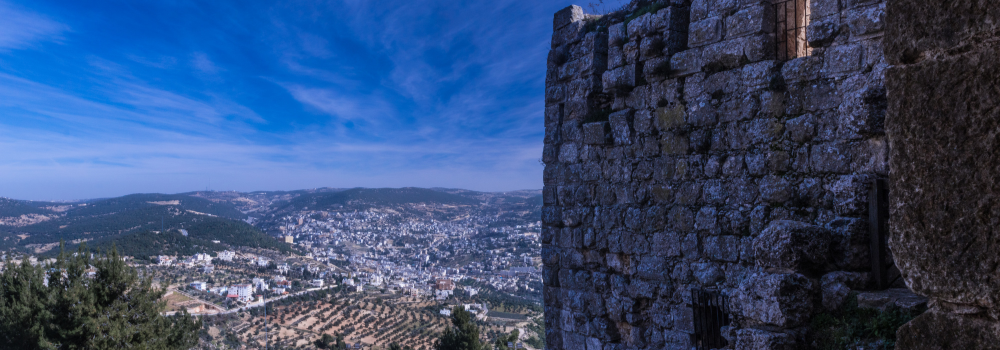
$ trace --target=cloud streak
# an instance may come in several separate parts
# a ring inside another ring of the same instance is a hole
[[[10,8],[31,31],[15,35],[7,24],[0,25],[0,124],[0,196],[31,199],[66,199],[115,196],[135,192],[178,192],[202,189],[235,190],[290,189],[322,187],[438,186],[490,190],[540,188],[544,73],[553,13],[570,2],[544,1],[529,6],[514,0],[458,4],[447,0],[386,2],[297,0],[275,4],[227,1],[178,3],[140,2],[127,9],[111,6],[80,7],[71,3],[0,3],[0,13]],[[47,41],[61,44],[41,52],[36,46]],[[49,18],[74,19],[63,25]]]
[[[0,37],[0,50],[9,49],[20,49],[32,46],[40,41],[61,40],[61,34],[69,30],[66,25],[59,23],[39,14],[24,10],[0,0]]]

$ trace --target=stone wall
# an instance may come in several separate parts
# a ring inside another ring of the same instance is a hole
[[[887,72],[889,114],[886,120],[890,142],[895,193],[891,199],[892,223],[890,244],[907,284],[917,293],[930,297],[930,310],[902,328],[899,333],[899,349],[1000,349],[1000,233],[1000,137],[1000,92],[997,80],[1000,75],[1000,50],[997,46],[1000,8],[995,2],[978,0],[935,1],[893,0],[888,9],[886,51],[890,62],[896,66]]]
[[[805,335],[810,317],[827,308],[837,307],[852,289],[866,289],[870,269],[866,195],[873,178],[889,176],[889,149],[883,127],[886,107],[885,70],[882,44],[884,1],[812,0],[807,36],[812,55],[784,61],[776,60],[775,10],[769,1],[737,0],[662,0],[654,12],[632,17],[650,3],[634,3],[621,12],[600,17],[585,14],[576,5],[557,12],[548,64],[545,114],[543,244],[547,348],[552,349],[690,349],[693,330],[690,290],[711,288],[731,296],[735,321],[725,332],[731,347],[742,349],[791,349],[808,347]]]

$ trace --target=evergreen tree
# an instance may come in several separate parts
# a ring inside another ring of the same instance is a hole
[[[516,345],[519,338],[519,331],[516,329],[511,332],[511,333],[506,335],[502,335],[496,338],[494,342],[494,350],[515,350]],[[509,347],[507,343],[512,343],[515,347]]]
[[[126,265],[115,249],[102,258],[92,259],[82,245],[76,255],[71,257],[62,250],[55,264],[47,266],[31,266],[26,257],[19,265],[7,260],[7,269],[0,273],[0,349],[108,349],[137,348],[154,350],[167,349],[187,349],[197,344],[201,322],[184,312],[179,316],[167,317],[160,315],[165,305],[161,299],[165,292],[152,287],[151,278],[140,279],[137,272]],[[93,277],[89,277],[87,271],[92,265],[95,270]]]
[[[482,343],[479,338],[479,329],[472,319],[472,314],[466,311],[461,306],[457,306],[452,309],[451,319],[452,323],[452,327],[447,328],[439,340],[435,341],[435,350],[488,350],[488,345]]]

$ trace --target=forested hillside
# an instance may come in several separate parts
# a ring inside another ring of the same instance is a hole
[[[35,214],[50,214],[54,212],[43,208],[47,205],[52,205],[52,203],[15,200],[7,198],[0,198],[0,218],[7,217],[17,217],[22,215]]]
[[[0,201],[0,207],[5,208],[4,215],[11,215],[23,213],[48,215],[46,220],[24,226],[0,226],[1,248],[36,247],[63,241],[88,240],[95,249],[117,244],[124,255],[146,256],[148,252],[164,249],[168,251],[191,252],[197,247],[208,247],[214,239],[224,244],[289,251],[291,247],[241,220],[247,217],[230,203],[185,195],[137,194],[122,197],[62,206],[59,211],[48,210],[42,206],[46,203],[11,200]],[[191,237],[184,237],[177,233],[181,229],[188,231]],[[155,236],[152,231],[174,231]]]
[[[419,203],[428,203],[462,205],[474,205],[479,204],[478,200],[466,197],[434,190],[418,188],[382,188],[378,189],[356,188],[338,192],[328,193],[309,193],[301,195],[289,201],[285,207],[295,210],[299,210],[307,208],[311,210],[327,210],[348,205],[363,207]]]

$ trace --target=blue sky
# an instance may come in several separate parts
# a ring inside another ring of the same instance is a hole
[[[24,199],[77,199],[115,196],[140,192],[179,192],[197,190],[282,190],[321,187],[454,187],[489,191],[541,188],[544,72],[554,12],[574,2],[561,0],[419,1],[341,0],[337,1],[159,0],[96,1],[0,0],[0,157],[0,196]]]

